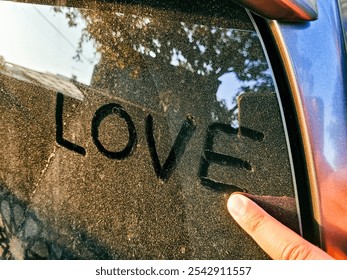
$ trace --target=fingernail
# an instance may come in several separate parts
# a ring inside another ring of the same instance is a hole
[[[228,209],[230,213],[234,219],[238,219],[243,216],[243,215],[245,211],[245,197],[239,194],[233,194],[229,197],[228,204]]]

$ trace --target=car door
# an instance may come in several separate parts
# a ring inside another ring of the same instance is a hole
[[[0,33],[0,118],[1,140],[0,183],[0,237],[1,259],[263,259],[267,257],[227,214],[226,200],[232,192],[241,191],[251,195],[272,214],[301,234],[303,226],[301,213],[305,213],[306,228],[310,229],[311,205],[299,204],[309,196],[298,196],[297,179],[304,157],[300,134],[288,134],[298,124],[287,121],[294,115],[292,105],[283,105],[280,90],[284,83],[271,65],[269,56],[279,57],[274,49],[265,49],[266,34],[259,33],[260,24],[242,7],[230,1],[164,1],[109,2],[83,1],[8,1],[0,3],[1,16]],[[299,181],[300,185],[308,186],[306,181]]]

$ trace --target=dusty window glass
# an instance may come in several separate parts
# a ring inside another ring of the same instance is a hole
[[[189,4],[150,1],[100,4],[94,1],[38,1],[42,5],[0,1],[0,127],[1,131],[0,192],[0,258],[5,259],[71,259],[75,258],[108,259],[249,259],[266,257],[230,218],[226,209],[226,201],[230,192],[241,191],[259,195],[294,198],[287,148],[273,80],[259,39],[246,12],[230,1],[199,1]]]

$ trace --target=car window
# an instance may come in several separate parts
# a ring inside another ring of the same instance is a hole
[[[1,130],[0,193],[0,258],[101,259],[250,259],[266,257],[229,217],[226,208],[226,201],[230,192],[241,191],[264,196],[284,197],[294,203],[294,190],[286,140],[274,80],[259,38],[246,11],[230,1],[194,1],[188,5],[180,1],[170,1],[159,4],[155,1],[118,2],[76,1],[32,1],[28,3],[2,0],[0,24],[0,126]],[[281,205],[272,205],[276,212],[285,213]]]

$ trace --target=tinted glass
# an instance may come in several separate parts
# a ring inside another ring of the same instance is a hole
[[[154,1],[99,4],[94,1],[39,1],[49,5],[7,2],[0,2],[0,127],[1,131],[0,192],[0,237],[2,258],[20,258],[169,259],[249,259],[266,257],[230,218],[226,209],[226,200],[231,192],[242,191],[257,195],[283,197],[293,202],[294,194],[286,142],[273,80],[260,41],[245,11],[230,1],[195,1],[189,4],[171,1],[160,4]],[[280,213],[284,212],[282,203],[273,208]]]

